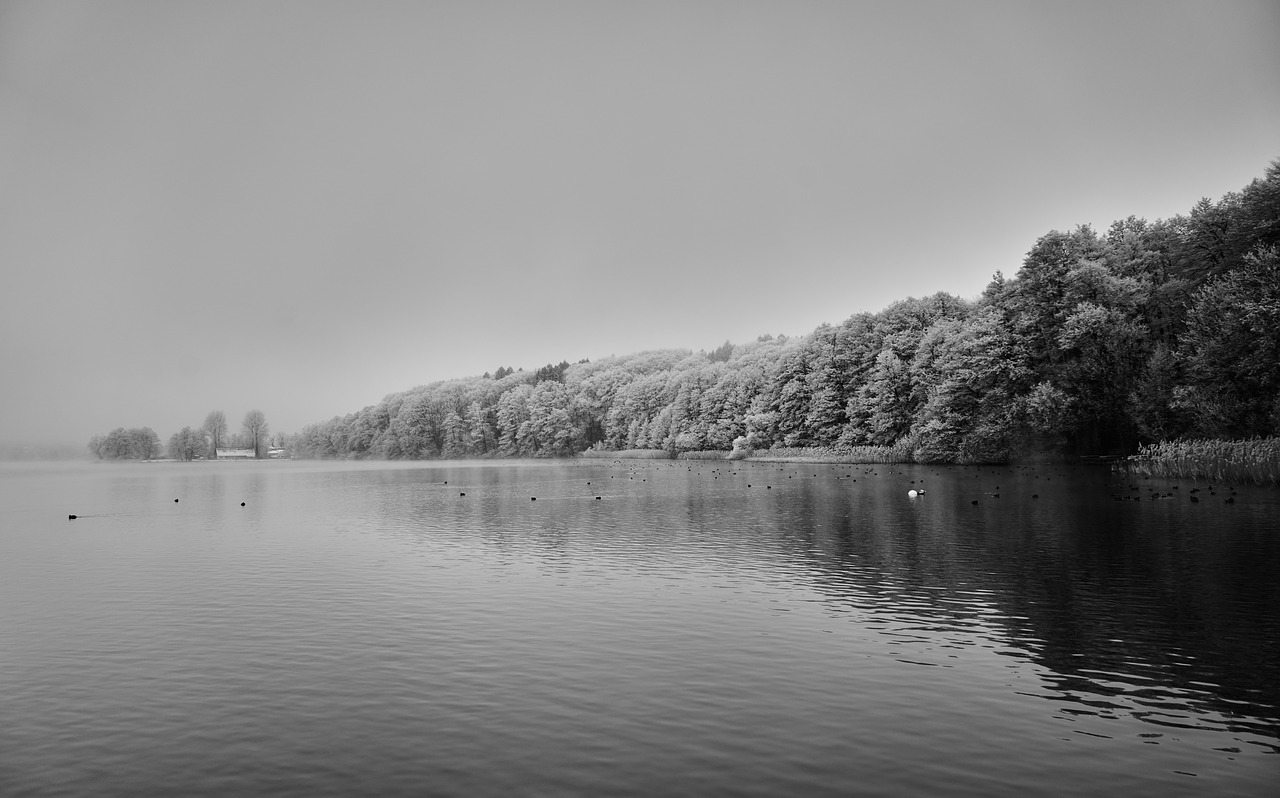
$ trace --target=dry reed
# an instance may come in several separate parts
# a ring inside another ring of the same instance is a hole
[[[672,454],[665,450],[641,449],[615,450],[603,450],[589,449],[579,455],[584,458],[605,459],[672,459]]]
[[[798,461],[843,464],[886,464],[915,462],[912,453],[907,449],[888,446],[872,446],[830,447],[821,446],[817,447],[778,447],[753,453],[748,459],[759,461]]]
[[[1125,463],[1126,470],[1141,475],[1172,478],[1182,478],[1231,483],[1251,483],[1261,485],[1280,485],[1280,438],[1271,437],[1232,441],[1214,440],[1181,440],[1167,441],[1141,446],[1137,454],[1129,458]]]
[[[682,460],[724,460],[728,458],[730,452],[726,450],[702,450],[700,451],[688,451],[680,453],[676,458]]]

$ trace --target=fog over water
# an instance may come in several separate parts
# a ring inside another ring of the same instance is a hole
[[[611,4],[572,2],[442,4],[70,2],[6,2],[0,12],[0,440],[80,443],[114,427],[152,426],[162,438],[220,408],[234,425],[253,407],[281,432],[375,403],[385,394],[434,380],[668,347],[707,349],[767,333],[796,335],[908,296],[945,291],[972,298],[998,269],[1012,275],[1039,235],[1134,215],[1163,219],[1249,183],[1280,153],[1280,8],[1271,2],[1078,4],[734,2]]]

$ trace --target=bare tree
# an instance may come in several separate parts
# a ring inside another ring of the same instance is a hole
[[[269,432],[269,427],[262,412],[256,409],[247,412],[242,423],[243,432],[252,440],[255,457],[261,458],[261,446],[264,438]]]
[[[224,444],[228,431],[227,421],[224,412],[220,410],[216,410],[209,413],[205,420],[202,428],[204,432],[211,440],[209,456],[215,456],[217,448]]]

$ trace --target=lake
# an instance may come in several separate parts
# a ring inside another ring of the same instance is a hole
[[[1102,467],[952,467],[580,460],[537,462],[342,463],[299,462],[0,465],[0,794],[8,796],[147,795],[565,795],[946,795],[1276,795],[1280,765],[1280,491],[1121,477]]]

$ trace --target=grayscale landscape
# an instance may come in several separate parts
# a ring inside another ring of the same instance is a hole
[[[1280,779],[1280,151],[1280,7],[1271,2],[970,3],[786,2],[46,2],[0,1],[0,412],[0,795],[263,795],[1270,795]]]

